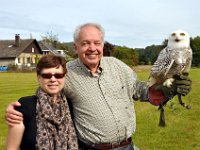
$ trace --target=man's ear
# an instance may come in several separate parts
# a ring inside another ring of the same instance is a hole
[[[77,54],[77,46],[74,42],[73,45],[73,46],[75,50],[75,54]]]
[[[77,47],[75,43],[74,41],[73,46],[76,51]]]

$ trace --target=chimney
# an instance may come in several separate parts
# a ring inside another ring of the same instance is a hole
[[[18,47],[20,46],[20,35],[19,34],[15,34],[15,46]]]
[[[33,37],[31,33],[30,34],[30,39],[33,39]]]

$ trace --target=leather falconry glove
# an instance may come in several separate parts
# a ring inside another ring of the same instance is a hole
[[[173,98],[175,95],[179,94],[183,96],[186,96],[191,90],[192,82],[190,78],[188,76],[184,75],[179,75],[181,76],[176,77],[174,82],[173,82],[171,87],[167,87],[162,85],[157,85],[155,88],[155,90],[159,90],[163,92],[164,95],[168,100]]]
[[[154,105],[159,106],[160,112],[160,119],[159,126],[164,127],[165,125],[164,109],[163,106],[171,99],[176,95],[178,95],[179,103],[183,106],[188,109],[192,108],[191,107],[183,102],[181,98],[181,96],[186,96],[191,90],[192,82],[190,78],[189,79],[188,74],[182,74],[184,75],[177,76],[171,86],[172,87],[168,87],[161,85],[155,85],[150,88],[149,93],[150,99],[150,103]],[[161,91],[162,93],[157,92],[157,91]]]

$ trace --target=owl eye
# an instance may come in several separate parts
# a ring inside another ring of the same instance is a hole
[[[176,36],[176,33],[173,33],[170,35],[175,36]]]
[[[181,36],[185,36],[185,33],[180,33]]]

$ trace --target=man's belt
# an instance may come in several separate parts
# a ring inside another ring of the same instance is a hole
[[[107,150],[120,147],[125,146],[131,144],[132,140],[132,138],[128,138],[128,139],[122,141],[118,143],[109,143],[95,144],[92,145],[93,148],[101,150]]]

